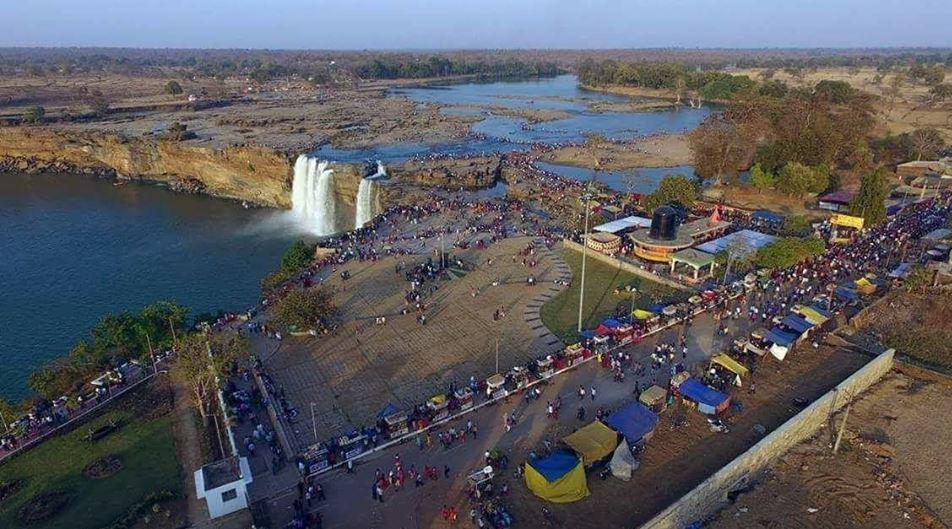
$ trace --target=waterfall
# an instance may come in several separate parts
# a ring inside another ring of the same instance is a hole
[[[376,187],[376,180],[387,176],[386,170],[382,163],[378,160],[376,173],[361,179],[358,189],[356,200],[356,208],[355,229],[360,229],[369,221],[374,217],[374,194]]]
[[[320,236],[330,235],[336,232],[335,221],[335,204],[333,170],[329,168],[329,162],[311,158],[305,155],[300,155],[295,162],[292,189],[292,214],[303,226],[306,230]]]
[[[366,178],[362,178],[359,184],[356,202],[356,208],[355,229],[361,229],[373,216],[373,192],[375,187],[375,183],[372,179]]]

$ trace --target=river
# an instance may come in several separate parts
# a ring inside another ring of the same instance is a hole
[[[261,277],[278,267],[282,253],[297,235],[274,211],[247,209],[236,203],[200,196],[177,194],[155,186],[131,184],[119,187],[81,176],[0,174],[0,263],[4,300],[0,307],[0,397],[18,399],[28,395],[26,379],[40,364],[65,354],[104,314],[138,309],[157,300],[172,299],[198,312],[243,309],[257,302]],[[560,143],[579,140],[594,131],[612,139],[625,139],[654,133],[690,131],[711,112],[707,109],[642,112],[592,112],[587,104],[594,100],[614,102],[625,98],[580,90],[573,75],[549,79],[394,90],[391,95],[409,97],[419,104],[439,103],[450,113],[469,113],[483,117],[472,127],[480,136],[435,145],[400,144],[357,150],[319,148],[312,154],[335,161],[379,159],[389,163],[432,154],[466,155],[507,152],[526,149],[530,143]],[[646,169],[631,179],[623,172],[599,174],[599,179],[620,191],[633,184],[638,192],[650,191],[660,177],[671,172],[691,174],[690,166],[667,169]],[[565,112],[568,117],[538,124],[493,113],[497,107],[550,109]],[[589,170],[549,164],[544,168],[570,178],[588,179]],[[483,192],[486,197],[506,192],[504,186]]]
[[[44,362],[63,355],[106,313],[137,310],[154,301],[171,298],[197,312],[247,308],[257,300],[261,277],[279,266],[280,257],[295,236],[287,231],[261,229],[272,224],[274,211],[244,208],[238,203],[201,196],[177,194],[155,186],[130,184],[120,187],[82,176],[4,174],[0,176],[0,277],[3,281],[3,302],[0,306],[0,397],[17,399],[27,395],[26,379],[31,371]]]

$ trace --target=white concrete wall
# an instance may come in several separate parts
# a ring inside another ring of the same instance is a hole
[[[846,404],[849,395],[857,395],[870,387],[890,371],[893,365],[894,350],[891,349],[881,354],[802,411],[765,437],[747,451],[736,458],[669,507],[641,526],[641,529],[682,529],[694,522],[702,520],[726,504],[728,492],[744,487],[775,459],[797,444],[813,436],[827,421],[830,414]]]

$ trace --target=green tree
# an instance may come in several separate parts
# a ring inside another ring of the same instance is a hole
[[[786,236],[792,236],[801,237],[807,234],[811,227],[810,219],[804,215],[791,215],[784,218],[781,228],[781,233]]]
[[[338,311],[334,303],[332,293],[324,288],[313,288],[301,290],[293,290],[274,304],[274,321],[288,330],[323,330],[329,328]]]
[[[826,98],[834,103],[839,104],[845,103],[853,96],[853,89],[846,81],[826,80],[821,80],[814,88],[814,93],[819,97]]]
[[[183,89],[179,83],[175,80],[171,80],[166,83],[165,88],[165,92],[170,95],[179,95],[183,93]]]
[[[862,177],[858,194],[851,204],[850,210],[852,215],[864,217],[865,221],[865,226],[870,227],[878,225],[886,219],[885,201],[888,197],[890,190],[886,169],[881,167],[875,171],[867,174]]]
[[[763,191],[773,186],[775,181],[775,175],[772,173],[763,169],[759,164],[755,164],[750,170],[750,184],[762,194]]]
[[[42,123],[46,112],[44,106],[33,106],[35,107],[30,107],[24,115],[24,121],[27,122],[37,124]]]
[[[246,338],[232,333],[209,335],[195,333],[182,337],[171,370],[172,378],[189,388],[192,403],[198,410],[203,419],[208,417],[209,403],[214,396],[216,389],[216,377],[222,379],[233,373],[237,364],[249,355],[250,346]]]
[[[686,176],[670,174],[663,177],[655,191],[644,197],[642,204],[645,210],[649,212],[663,205],[670,204],[675,204],[690,208],[696,200],[697,196],[697,188],[694,182]]]
[[[822,254],[825,249],[825,245],[822,240],[815,237],[806,238],[786,237],[760,248],[757,252],[755,260],[758,266],[771,269],[781,269],[788,268],[808,258]]]
[[[813,172],[810,168],[802,164],[795,162],[788,162],[780,171],[776,179],[776,188],[780,191],[790,195],[801,197],[809,190],[814,177]]]
[[[314,252],[314,246],[309,244],[304,241],[299,239],[294,242],[282,256],[281,265],[282,270],[297,272],[301,270],[311,262]]]

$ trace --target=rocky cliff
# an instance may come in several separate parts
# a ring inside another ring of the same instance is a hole
[[[76,132],[37,127],[0,128],[0,170],[31,172],[76,172],[165,183],[173,189],[253,202],[260,205],[283,208],[290,208],[290,188],[291,166],[285,156],[270,149],[251,146],[231,147],[219,150],[171,140],[128,138],[105,132]]]

